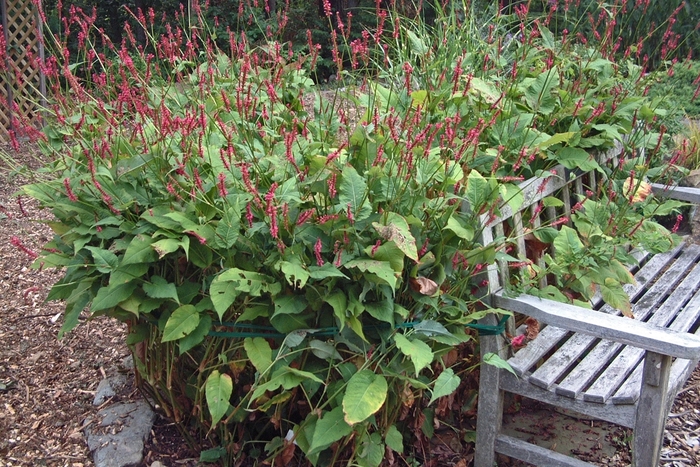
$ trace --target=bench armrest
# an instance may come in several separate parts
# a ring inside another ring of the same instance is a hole
[[[700,204],[700,189],[698,188],[663,185],[665,184],[651,183],[652,190],[655,195],[689,202],[696,204]]]
[[[613,341],[665,355],[693,360],[700,358],[700,336],[684,332],[675,331],[632,319],[608,314],[572,305],[524,294],[514,298],[506,297],[500,292],[493,295],[492,305],[498,308],[527,315],[547,324],[567,330],[578,332]]]

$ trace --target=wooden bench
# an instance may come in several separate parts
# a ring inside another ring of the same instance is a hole
[[[627,318],[598,298],[592,301],[593,310],[527,295],[515,296],[502,285],[509,283],[509,267],[503,264],[489,268],[490,302],[493,307],[532,317],[544,325],[537,337],[520,350],[514,352],[506,336],[481,336],[480,343],[482,356],[493,353],[508,361],[517,376],[504,369],[486,364],[481,365],[475,461],[475,467],[491,467],[496,465],[496,452],[539,466],[592,466],[585,462],[506,435],[501,432],[504,392],[509,392],[633,429],[634,437],[632,447],[634,467],[656,466],[659,461],[666,418],[675,397],[696,366],[700,358],[700,245],[684,244],[667,253],[655,255],[637,253],[639,265],[633,270],[637,283],[624,286],[633,304],[634,319]],[[559,166],[557,177],[528,181],[521,184],[526,201],[516,213],[505,206],[501,217],[495,220],[481,219],[484,226],[483,239],[486,243],[515,228],[518,255],[524,258],[523,216],[547,196],[557,196],[565,203],[564,210],[570,210],[572,201],[588,187],[595,191],[596,177],[593,172],[575,175]],[[688,188],[669,189],[655,184],[654,193],[700,204],[700,190]],[[498,319],[493,316],[484,319],[484,324],[494,325]]]

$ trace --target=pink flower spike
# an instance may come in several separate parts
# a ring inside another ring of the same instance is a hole
[[[322,246],[322,242],[320,238],[318,238],[314,246],[314,252],[316,259],[317,265],[320,267],[324,265],[324,261],[321,255]]]
[[[26,254],[32,259],[36,259],[39,255],[24,245],[20,239],[16,236],[12,236],[11,239],[11,244]]]

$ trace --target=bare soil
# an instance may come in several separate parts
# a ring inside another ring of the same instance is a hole
[[[30,181],[19,176],[9,177],[0,158],[0,467],[29,466],[56,466],[87,467],[93,465],[83,434],[85,420],[95,416],[99,408],[92,405],[94,392],[100,380],[123,369],[120,363],[129,353],[124,343],[125,329],[118,322],[102,318],[83,320],[78,328],[60,341],[56,338],[61,325],[61,303],[44,303],[51,284],[60,277],[57,271],[31,269],[32,258],[13,243],[14,236],[28,249],[36,252],[53,234],[41,220],[50,218],[50,212],[39,209],[32,200],[15,195],[21,184]],[[662,465],[672,467],[700,465],[700,409],[698,402],[700,391],[700,372],[697,370],[677,399],[668,422]],[[144,467],[158,461],[167,466],[193,465],[197,454],[189,451],[173,424],[158,417],[145,451]],[[605,449],[593,449],[580,454],[598,465],[620,467],[629,465],[629,432],[623,429],[607,427],[605,438],[598,441],[613,447],[613,453]],[[432,445],[433,453],[445,461],[435,465],[454,465],[465,467],[471,463],[473,446],[451,433],[434,439]],[[17,154],[7,147],[0,149],[31,167],[37,168],[34,148],[28,147]],[[530,430],[534,438],[550,438],[552,429],[546,420],[534,423]],[[110,401],[141,398],[140,394],[132,384]],[[523,403],[523,412],[541,410]],[[500,465],[508,466],[523,465],[504,459]]]

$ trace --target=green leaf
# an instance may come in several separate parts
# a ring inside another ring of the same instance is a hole
[[[384,321],[394,326],[394,302],[389,300],[383,300],[379,302],[368,302],[364,304],[365,309],[371,316],[380,321]]]
[[[295,258],[291,261],[281,261],[276,265],[284,274],[289,285],[295,288],[303,288],[306,284],[310,276],[309,272],[304,268],[299,259]]]
[[[165,299],[170,298],[179,304],[179,299],[176,287],[174,283],[168,283],[167,280],[159,276],[153,276],[151,279],[151,283],[143,283],[143,289],[148,297]]]
[[[194,305],[184,305],[174,310],[166,323],[162,338],[162,343],[179,339],[187,335],[197,328],[200,320],[199,313]]]
[[[458,387],[461,381],[451,368],[447,368],[439,375],[434,384],[430,401],[429,400],[429,405],[439,398],[445,396],[452,394]]]
[[[416,244],[416,240],[411,233],[405,218],[398,214],[391,212],[387,212],[384,217],[384,225],[377,222],[371,223],[376,230],[386,241],[393,241],[402,252],[408,257],[417,262],[418,256]]]
[[[363,272],[368,272],[374,274],[389,285],[395,293],[397,278],[390,262],[380,261],[365,259],[358,259],[350,261],[344,265],[347,268],[356,268]]]
[[[386,400],[388,388],[387,382],[383,375],[365,369],[354,374],[348,382],[342,403],[345,420],[350,426],[365,420],[380,409]]]
[[[221,420],[228,410],[230,405],[229,400],[233,390],[233,382],[231,377],[226,374],[220,374],[218,370],[214,370],[208,377],[205,384],[205,391],[206,399],[210,414],[212,418],[212,428]]]
[[[95,312],[112,308],[116,306],[121,302],[129,298],[136,288],[137,284],[134,282],[129,282],[124,284],[110,284],[109,286],[100,288],[92,302],[91,309],[93,313]]]
[[[565,167],[569,169],[579,169],[585,172],[593,170],[603,171],[600,166],[593,156],[583,149],[570,147],[565,147],[560,149],[556,153],[556,160],[562,164]]]
[[[414,365],[416,375],[418,375],[421,370],[426,367],[432,362],[434,355],[429,345],[418,339],[409,340],[402,334],[397,333],[393,336],[398,349],[405,355],[410,358]]]
[[[508,183],[500,185],[499,189],[501,196],[506,203],[514,212],[519,210],[524,202],[524,196],[520,187],[511,183]]]
[[[101,248],[90,246],[86,246],[85,248],[90,251],[95,262],[95,266],[98,271],[102,273],[110,273],[119,265],[119,259],[113,252]]]
[[[225,249],[229,249],[234,245],[238,238],[240,233],[240,225],[241,209],[237,205],[235,206],[229,207],[218,223],[215,233],[215,244],[218,248]]]
[[[384,458],[385,452],[385,447],[380,434],[375,432],[368,436],[366,431],[361,444],[360,451],[356,458],[358,467],[379,467],[379,466]]]
[[[180,240],[172,238],[168,238],[160,240],[155,242],[151,245],[152,247],[158,255],[158,258],[161,259],[168,254],[175,252],[181,247],[187,255],[189,251],[189,237],[185,236]]]
[[[219,447],[210,449],[201,452],[199,462],[207,463],[211,463],[216,462],[220,459],[224,458],[226,455],[226,449],[222,447]]]
[[[392,424],[387,430],[385,437],[385,442],[387,446],[397,453],[402,454],[404,449],[403,444],[403,437],[400,431]]]
[[[583,253],[585,248],[578,236],[577,232],[573,229],[567,226],[562,226],[558,236],[554,239],[553,246],[554,244],[556,254],[571,256]]]
[[[489,364],[498,368],[507,370],[514,375],[517,376],[517,375],[510,365],[502,358],[498,355],[494,353],[488,353],[483,356],[483,363]]]
[[[275,310],[273,314],[273,318],[278,315],[285,314],[290,314],[295,315],[301,313],[307,308],[308,304],[304,296],[296,295],[285,296],[277,297],[274,302]]]
[[[471,170],[467,179],[467,186],[465,195],[472,211],[477,212],[489,201],[492,195],[488,181],[478,172],[475,170]]]
[[[352,432],[352,428],[344,419],[343,408],[339,406],[324,414],[322,418],[317,421],[313,436],[309,450],[309,454],[315,452],[319,452],[328,447],[333,443],[348,435]]]
[[[564,202],[560,199],[556,197],[550,196],[549,196],[542,199],[542,203],[545,208],[551,207],[555,207],[556,208],[564,206]]]
[[[334,360],[342,360],[342,357],[333,345],[328,342],[315,339],[309,342],[309,346],[312,353],[318,358],[329,361]]]
[[[602,284],[600,284],[600,290],[604,301],[609,305],[621,311],[624,316],[632,318],[634,317],[631,307],[631,305],[629,297],[620,283],[616,280],[612,278],[606,278]]]
[[[281,387],[286,390],[290,390],[298,386],[303,382],[310,379],[314,381],[323,383],[323,381],[321,380],[312,373],[294,369],[287,366],[283,366],[277,369],[276,369],[269,381],[260,385],[256,388],[251,396],[251,400],[256,400],[267,391],[274,391]]]
[[[392,269],[397,273],[402,273],[404,268],[404,261],[405,255],[394,242],[387,242],[382,244],[377,248],[373,245],[368,245],[364,250],[366,255],[378,261],[388,261],[391,265]]]
[[[572,139],[578,134],[575,132],[566,132],[564,133],[558,133],[552,136],[548,139],[542,142],[538,145],[539,149],[545,150],[551,146],[562,143],[568,143]]]
[[[251,362],[258,372],[259,374],[263,374],[269,369],[272,364],[272,351],[268,342],[263,337],[257,337],[253,338],[246,338],[244,341],[244,347],[247,355]]]
[[[372,209],[366,199],[367,195],[367,185],[365,179],[351,166],[346,166],[342,172],[342,177],[338,187],[339,210],[346,210],[348,205],[350,205],[356,222],[363,220],[371,215]]]
[[[417,55],[422,56],[428,53],[430,49],[426,44],[419,36],[409,29],[404,29],[409,39],[411,46],[409,50]]]
[[[272,277],[259,273],[233,268],[225,271],[215,277],[210,286],[210,296],[215,309],[221,321],[224,314],[237,298],[239,294],[246,293],[251,296],[260,296],[263,292],[268,292],[273,295],[279,292],[281,289],[280,283],[275,283]]]
[[[89,303],[92,298],[91,288],[95,280],[94,278],[84,279],[75,287],[66,301],[66,305],[64,315],[64,322],[58,334],[59,341],[65,334],[73,329],[77,326],[80,314]]]
[[[200,316],[199,323],[195,329],[187,335],[178,341],[179,350],[180,356],[201,343],[210,331],[212,324],[212,317],[208,314],[204,314]]]
[[[129,244],[124,254],[121,264],[122,266],[131,264],[144,263],[149,263],[155,261],[156,257],[155,251],[152,247],[153,242],[152,238],[139,235],[133,238]]]
[[[474,236],[474,229],[470,226],[463,226],[457,218],[456,219],[453,214],[448,220],[447,224],[443,229],[449,230],[456,234],[460,238],[469,241],[473,240]]]
[[[558,74],[552,69],[547,72],[543,72],[538,75],[524,91],[526,101],[531,109],[546,115],[552,113],[556,106],[556,101],[552,93],[552,90],[558,82]]]
[[[326,263],[322,266],[308,266],[309,273],[309,277],[316,280],[322,280],[331,277],[339,277],[349,279],[346,275],[341,272],[338,268],[331,263]]]
[[[341,330],[344,325],[346,318],[346,313],[348,309],[347,302],[347,298],[344,292],[336,290],[328,294],[323,300],[333,308],[335,316],[337,317],[340,324]]]

